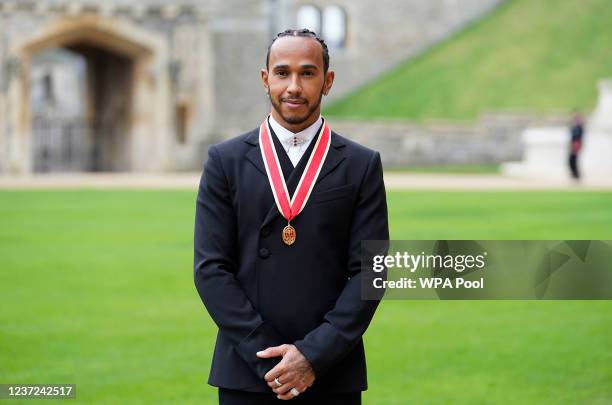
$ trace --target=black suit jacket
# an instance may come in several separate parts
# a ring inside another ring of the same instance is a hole
[[[353,392],[367,389],[366,367],[362,336],[370,322],[379,301],[361,301],[361,240],[388,240],[388,224],[386,199],[379,154],[333,132],[329,151],[306,207],[292,222],[298,236],[293,246],[286,246],[281,239],[281,232],[287,222],[280,214],[275,204],[261,155],[257,129],[211,147],[201,180],[196,203],[194,265],[195,285],[204,304],[219,329],[209,379],[212,386],[255,392],[271,392],[262,377],[281,359],[258,359],[255,352],[271,346],[292,342],[312,364],[316,377],[312,390],[324,392]],[[295,188],[305,164],[304,158],[293,171],[287,168],[287,155],[281,159],[290,194]]]

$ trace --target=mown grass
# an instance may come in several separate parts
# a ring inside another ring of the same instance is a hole
[[[593,108],[596,100],[596,83],[599,79],[612,76],[612,54],[609,50],[609,40],[612,36],[612,9],[609,0],[508,0],[492,13],[448,40],[434,47],[420,56],[406,62],[330,105],[324,113],[329,116],[363,119],[403,118],[416,120],[435,119],[472,119],[484,112],[499,111],[568,112],[575,108],[585,111]]]
[[[206,384],[216,329],[199,300],[192,283],[192,236],[195,193],[168,191],[2,191],[0,197],[0,383],[76,383],[78,403],[216,403],[216,391]],[[398,301],[382,303],[366,336],[370,389],[364,396],[365,404],[443,404],[448,403],[603,404],[612,402],[612,304],[608,302],[504,302]],[[550,192],[504,193],[389,192],[392,237],[396,239],[539,239],[612,239],[612,193],[556,193]]]

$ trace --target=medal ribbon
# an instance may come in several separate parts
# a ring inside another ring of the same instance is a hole
[[[267,175],[277,207],[284,218],[290,221],[294,218],[302,211],[306,204],[325,160],[331,143],[331,131],[325,120],[320,131],[320,135],[317,139],[313,150],[309,157],[309,159],[295,191],[290,201],[289,195],[280,164],[273,142],[271,132],[267,118],[260,126],[259,135],[259,140],[261,152]]]

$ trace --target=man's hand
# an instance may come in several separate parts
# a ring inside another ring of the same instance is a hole
[[[288,400],[295,397],[290,391],[293,387],[301,393],[314,384],[315,376],[311,364],[295,346],[291,344],[285,344],[279,346],[271,347],[256,353],[259,358],[269,358],[282,356],[282,360],[264,376],[265,379],[268,384],[281,400]],[[283,385],[279,386],[275,381],[275,377]]]

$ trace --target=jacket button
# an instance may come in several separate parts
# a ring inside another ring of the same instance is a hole
[[[270,234],[270,230],[269,227],[264,227],[263,229],[262,227],[261,234],[264,236],[268,236]]]
[[[268,257],[270,254],[269,250],[266,248],[261,248],[259,251],[259,256],[264,259]]]

